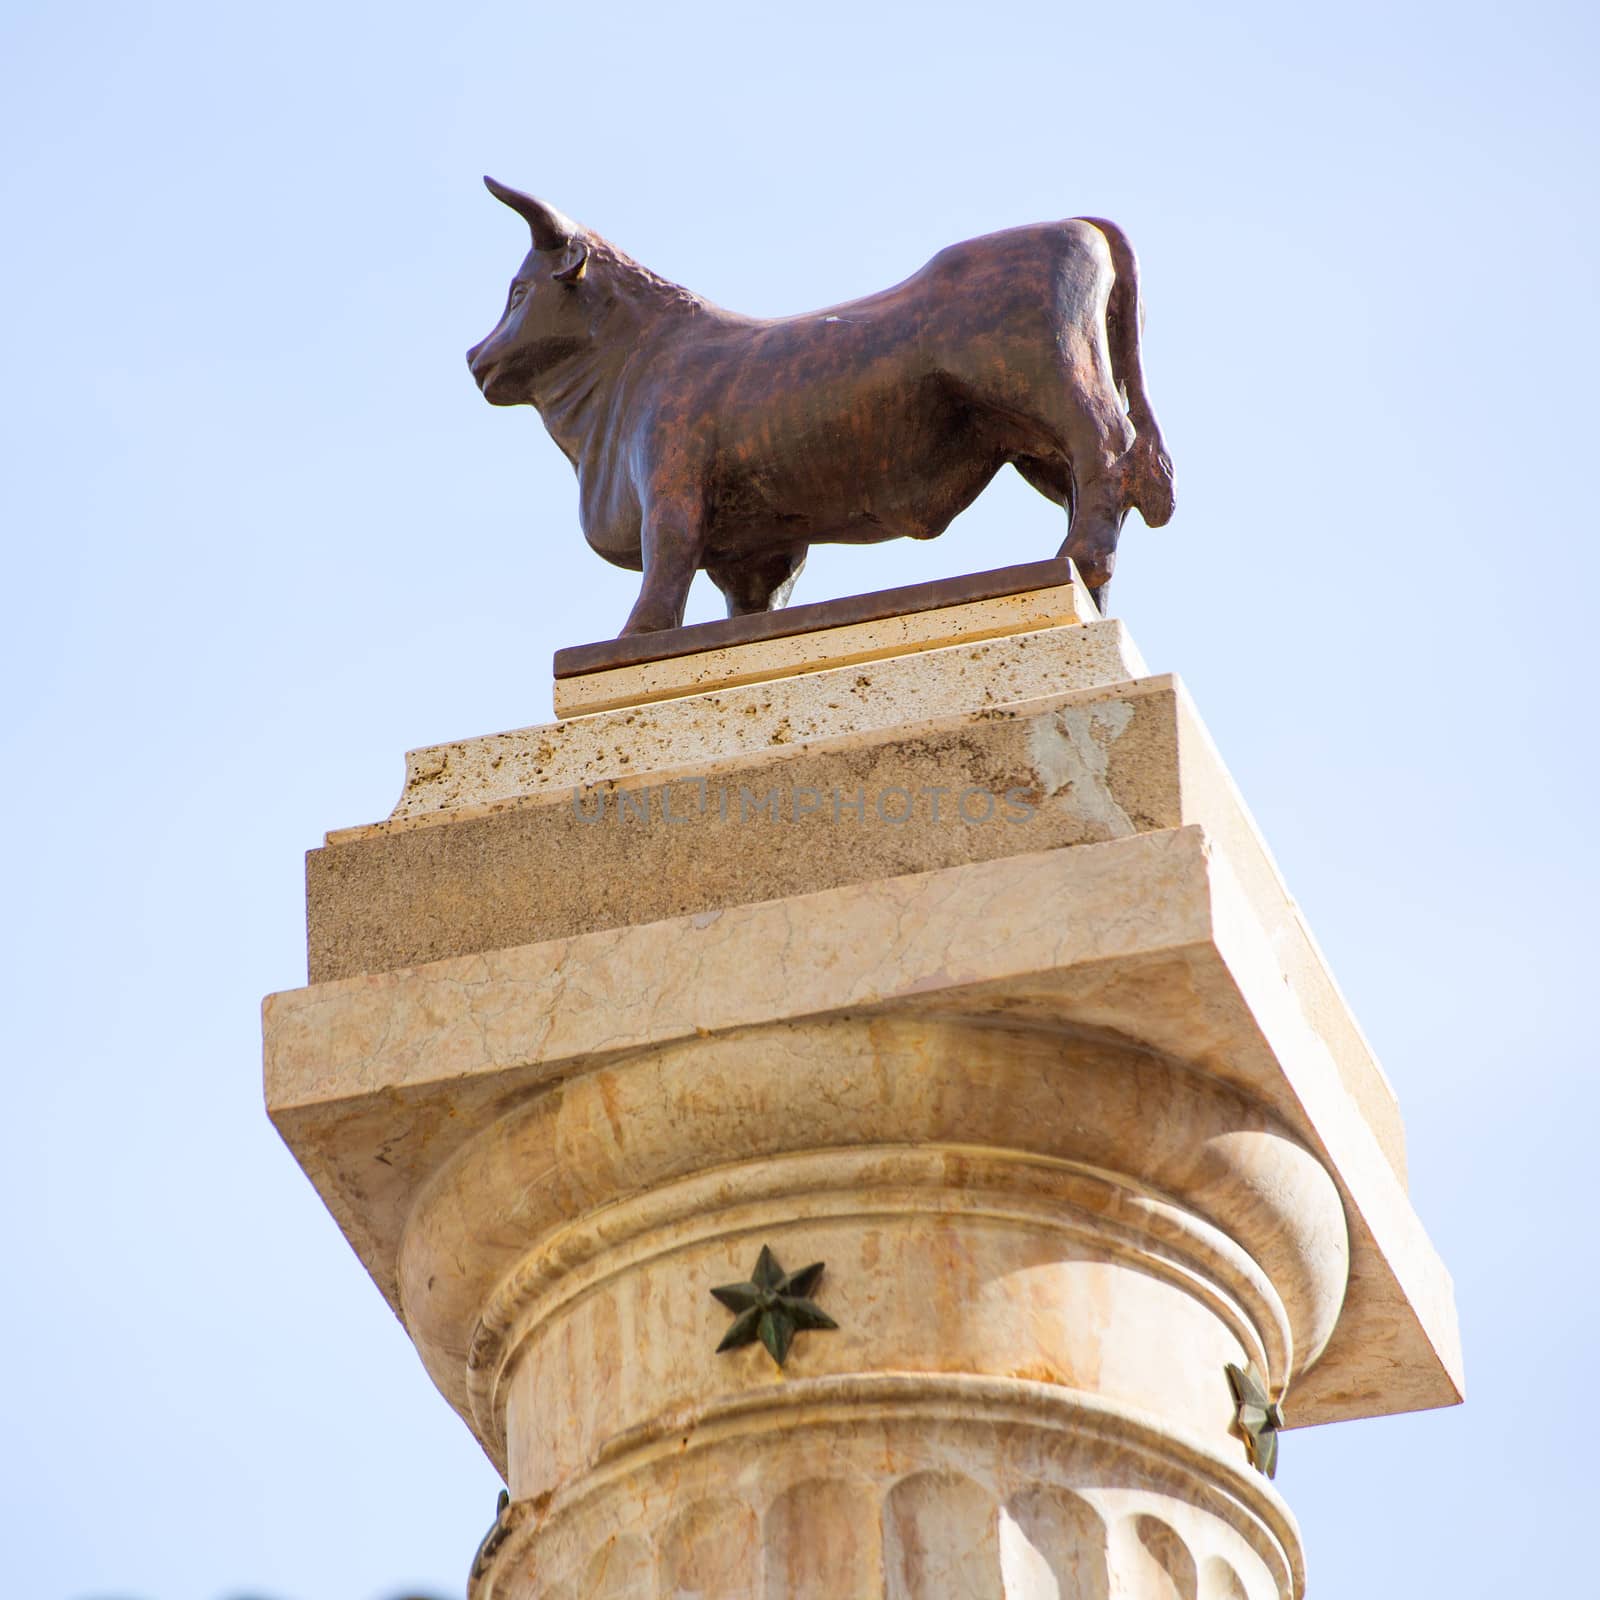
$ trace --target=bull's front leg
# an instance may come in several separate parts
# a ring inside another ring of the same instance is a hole
[[[680,627],[693,578],[701,563],[705,542],[702,496],[697,493],[672,488],[649,495],[642,512],[641,539],[643,582],[640,594],[622,631],[622,637]]]

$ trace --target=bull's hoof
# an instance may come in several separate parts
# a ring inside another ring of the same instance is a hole
[[[652,618],[630,618],[617,637],[624,638],[664,631],[681,626],[681,619],[675,618],[660,619]]]

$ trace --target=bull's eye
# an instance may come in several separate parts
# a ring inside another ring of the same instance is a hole
[[[509,299],[509,306],[513,308],[520,304],[527,294],[527,286],[519,284],[513,287]]]

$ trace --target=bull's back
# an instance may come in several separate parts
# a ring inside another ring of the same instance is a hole
[[[924,271],[934,286],[926,338],[931,359],[981,393],[1006,371],[1026,377],[1053,377],[1058,369],[1056,358],[1065,343],[1103,340],[1106,306],[1114,274],[1108,243],[1098,229],[1078,219],[1012,229],[954,245],[939,253]],[[1006,400],[1018,398],[1014,387],[1001,393]]]
[[[766,321],[727,319],[686,356],[708,413],[717,416],[714,476],[725,533],[795,520],[794,534],[821,542],[937,534],[1015,450],[1039,448],[1038,430],[1050,424],[1034,401],[1061,383],[1057,352],[1076,324],[1102,316],[1108,259],[1098,230],[1072,222],[1016,229],[949,247],[909,279],[887,291],[803,316]]]

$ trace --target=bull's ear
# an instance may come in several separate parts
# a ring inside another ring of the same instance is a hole
[[[535,249],[550,250],[564,248],[579,230],[576,224],[556,209],[533,197],[504,185],[485,174],[484,184],[493,196],[518,213],[529,224]]]
[[[563,265],[553,273],[554,280],[568,285],[575,284],[583,278],[587,267],[589,254],[587,245],[574,238],[569,243],[565,253],[566,259]]]

